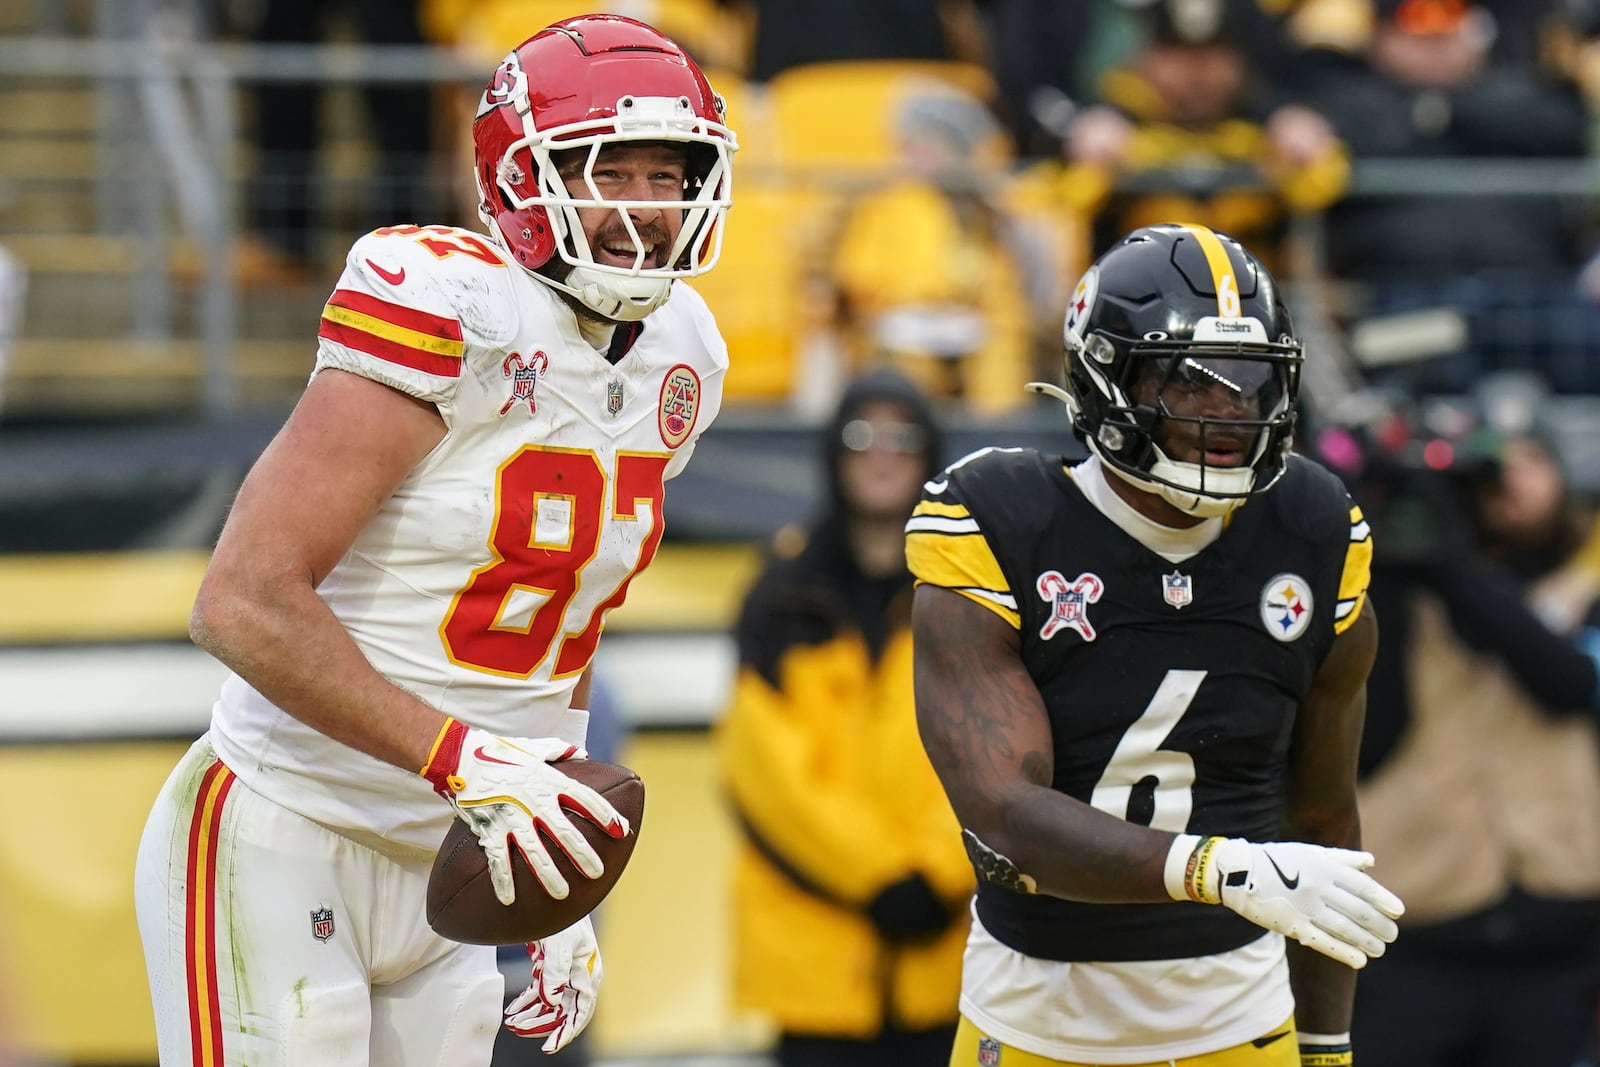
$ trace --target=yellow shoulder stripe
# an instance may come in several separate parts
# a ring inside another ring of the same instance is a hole
[[[919,581],[956,591],[993,610],[1014,627],[1020,627],[1021,622],[1016,603],[1003,573],[983,535],[977,532],[950,533],[914,530],[907,535],[906,551],[909,568]]]
[[[1363,607],[1370,582],[1373,547],[1370,528],[1358,506],[1352,505],[1350,512],[1350,540],[1340,581],[1334,626],[1335,633],[1342,633],[1353,624]]]
[[[942,503],[924,499],[918,504],[913,513],[913,517],[922,516],[934,516],[952,518],[967,518],[971,514],[964,505],[957,503]]]

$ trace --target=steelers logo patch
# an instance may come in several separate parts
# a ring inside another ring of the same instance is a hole
[[[1307,630],[1313,614],[1313,601],[1308,582],[1298,575],[1285,572],[1270,579],[1263,589],[1260,604],[1261,616],[1266,629],[1275,639],[1285,642],[1294,641]]]

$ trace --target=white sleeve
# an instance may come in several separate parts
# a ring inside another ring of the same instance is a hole
[[[408,236],[380,231],[365,235],[352,246],[343,272],[322,313],[315,373],[331,366],[383,383],[426,402],[448,403],[461,377],[466,346],[458,312],[440,284],[441,263]]]

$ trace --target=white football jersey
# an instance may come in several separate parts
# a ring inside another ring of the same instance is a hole
[[[630,582],[655,554],[663,533],[663,483],[679,472],[720,406],[727,349],[702,298],[683,284],[644,322],[617,326],[635,339],[615,366],[585,340],[568,305],[475,233],[456,227],[381,228],[357,241],[323,314],[315,374],[332,367],[376,380],[436,406],[447,428],[441,443],[405,478],[318,589],[374,668],[393,682],[465,723],[510,736],[556,736],[582,743],[586,716],[568,711],[571,691],[590,662],[608,611],[622,603]],[[431,852],[454,815],[419,776],[359,753],[297,722],[233,675],[223,687],[210,730],[217,754],[245,784],[317,822]]]

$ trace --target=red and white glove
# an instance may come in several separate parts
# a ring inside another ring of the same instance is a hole
[[[1223,905],[1258,925],[1291,938],[1356,970],[1365,966],[1369,958],[1380,957],[1399,932],[1396,921],[1405,911],[1400,899],[1363,871],[1375,861],[1370,853],[1297,842],[1252,843],[1244,839],[1179,835],[1170,850],[1165,869],[1166,889],[1176,899]]]
[[[546,1053],[554,1053],[567,1045],[584,1029],[592,1018],[603,971],[600,953],[590,918],[586,917],[576,924],[545,939],[528,944],[532,965],[532,981],[529,987],[505,1008],[506,1027],[521,1037],[546,1037],[542,1049]]]
[[[521,853],[545,892],[557,900],[568,896],[568,883],[552,858],[541,832],[550,836],[586,877],[595,878],[604,872],[601,860],[566,812],[571,810],[595,823],[616,839],[629,833],[629,823],[600,794],[550,765],[567,759],[587,757],[583,749],[556,738],[502,738],[450,719],[445,722],[421,773],[475,833],[486,855],[495,894],[502,904],[510,905],[515,898],[511,861],[513,848]]]

